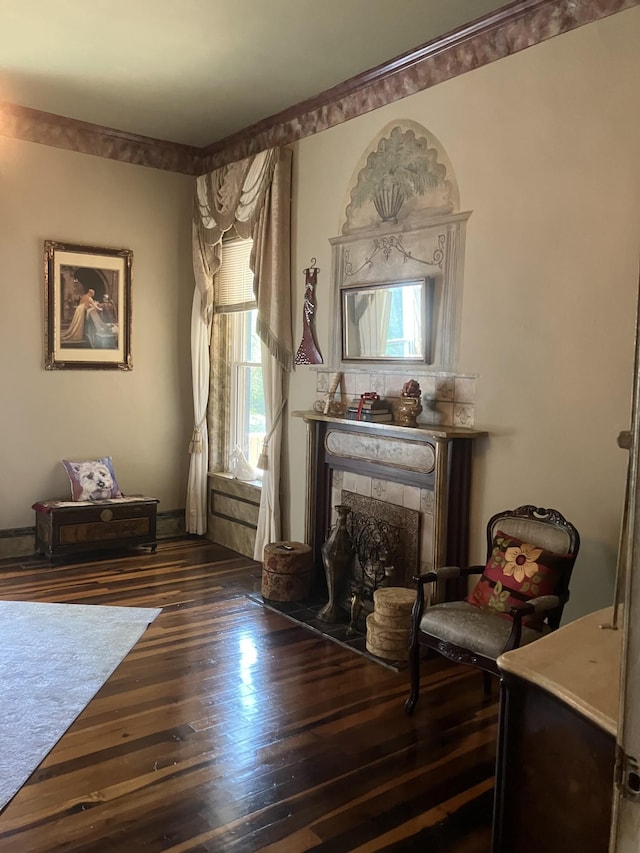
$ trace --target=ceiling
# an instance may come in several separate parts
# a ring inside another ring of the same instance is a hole
[[[369,70],[507,4],[493,0],[244,0],[235,3],[215,0],[2,0],[0,7],[0,100],[140,135],[203,148],[363,72]]]

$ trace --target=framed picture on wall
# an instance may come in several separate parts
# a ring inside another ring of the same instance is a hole
[[[133,251],[125,249],[115,249],[65,244],[45,240],[45,369],[132,369],[131,342],[131,292]]]

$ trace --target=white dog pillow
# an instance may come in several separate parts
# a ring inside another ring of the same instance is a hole
[[[122,497],[122,493],[117,484],[111,457],[102,457],[97,459],[77,462],[63,459],[63,464],[68,474],[71,485],[73,501],[95,501]]]

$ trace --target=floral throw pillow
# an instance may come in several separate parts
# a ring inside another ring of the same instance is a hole
[[[101,457],[97,459],[77,462],[68,460],[62,460],[70,481],[73,501],[95,501],[122,497],[122,493],[119,488],[116,480],[111,457]]]
[[[481,608],[487,608],[510,619],[509,609],[536,597],[555,593],[562,574],[569,568],[572,559],[571,555],[557,555],[498,530],[493,541],[493,549],[482,575],[475,588],[467,597],[468,603]],[[543,620],[532,615],[524,618],[523,625],[541,630]]]

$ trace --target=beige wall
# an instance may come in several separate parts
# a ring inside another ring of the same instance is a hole
[[[69,485],[59,459],[112,455],[121,489],[130,493],[145,493],[160,498],[160,511],[184,508],[191,402],[189,330],[193,282],[190,257],[190,210],[192,179],[182,176],[0,137],[0,255],[2,259],[0,337],[0,382],[2,413],[0,421],[0,530],[33,525],[33,501],[69,495]],[[43,370],[43,240],[133,249],[133,372],[108,371]]]
[[[578,526],[583,541],[566,616],[572,618],[611,602],[627,457],[615,444],[618,432],[629,427],[638,264],[640,208],[640,52],[640,9],[635,8],[544,43],[298,143],[295,156],[294,241],[295,346],[301,335],[302,271],[314,256],[320,269],[316,319],[317,342],[327,358],[330,352],[331,272],[329,238],[338,234],[352,171],[372,139],[391,120],[405,118],[420,122],[444,144],[458,178],[462,210],[473,211],[467,227],[462,335],[458,371],[477,375],[476,426],[489,430],[490,437],[477,446],[472,503],[472,560],[484,557],[484,525],[492,512],[526,502],[558,508]],[[304,423],[290,419],[290,480],[291,538],[304,536]],[[307,409],[314,398],[312,368],[298,367],[292,377],[290,410]]]

